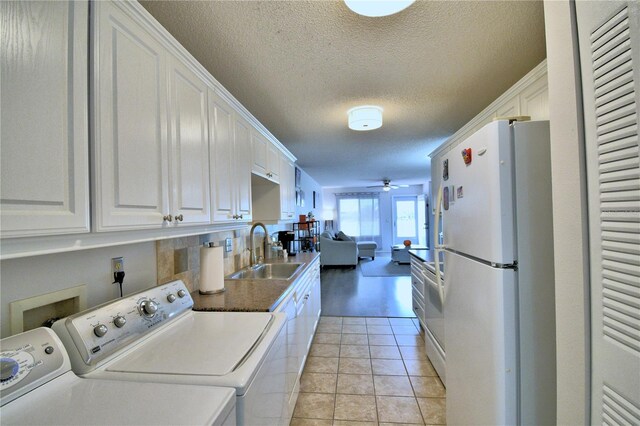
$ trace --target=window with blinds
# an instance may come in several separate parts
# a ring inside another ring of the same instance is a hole
[[[375,241],[380,247],[382,243],[381,239],[380,222],[379,197],[378,193],[346,193],[344,194],[336,194],[336,201],[338,213],[338,229],[359,241]]]

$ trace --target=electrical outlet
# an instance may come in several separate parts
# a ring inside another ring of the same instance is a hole
[[[231,252],[233,248],[232,245],[232,239],[230,238],[226,238],[225,241],[225,252]]]
[[[111,258],[112,264],[112,273],[115,274],[116,272],[120,272],[124,271],[124,258],[122,257]]]

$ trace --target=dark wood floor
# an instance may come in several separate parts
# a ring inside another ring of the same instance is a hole
[[[382,277],[363,277],[358,266],[356,269],[344,268],[324,268],[321,273],[322,293],[322,316],[353,316],[376,317],[415,317],[412,308],[411,281],[410,276]]]

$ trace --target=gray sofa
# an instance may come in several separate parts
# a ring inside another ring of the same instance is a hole
[[[325,231],[319,236],[321,256],[320,257],[320,262],[321,266],[339,266],[344,265],[356,267],[358,261],[358,252],[357,243],[352,240],[346,241],[334,240],[330,232]]]

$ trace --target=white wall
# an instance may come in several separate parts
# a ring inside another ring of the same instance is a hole
[[[392,197],[402,195],[419,195],[424,193],[423,189],[423,185],[413,185],[407,188],[400,188],[386,192],[376,188],[356,187],[334,188],[324,188],[323,193],[322,220],[337,220],[336,193],[363,192],[380,192],[379,204],[381,219],[382,247],[378,247],[378,251],[391,252],[393,233],[392,210]]]
[[[304,193],[304,206],[296,206],[296,215],[306,215],[311,211],[317,220],[322,220],[323,193],[322,188],[314,179],[303,170],[301,168],[301,181],[300,188]],[[316,194],[316,209],[313,208],[313,194],[314,190]]]
[[[10,302],[72,287],[87,284],[87,306],[91,307],[111,300],[119,296],[118,285],[112,284],[113,278],[111,272],[111,258],[123,256],[125,263],[124,293],[127,294],[156,285],[157,278],[156,257],[156,242],[135,244],[55,254],[0,261],[0,292],[1,296],[0,311],[1,334],[3,338],[10,335],[9,310]]]
[[[573,9],[573,3],[565,0],[546,0],[544,4],[547,49],[551,146],[556,297],[557,381],[557,424],[589,424],[590,374],[588,247],[586,178],[580,79],[577,39]]]

